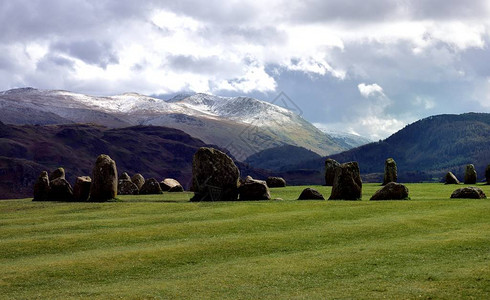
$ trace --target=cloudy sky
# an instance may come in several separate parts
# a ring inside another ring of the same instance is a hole
[[[62,89],[95,95],[109,95],[132,91],[150,95],[169,95],[183,91],[205,92],[225,96],[248,95],[271,102],[282,91],[301,109],[304,118],[324,128],[355,133],[374,139],[384,138],[407,124],[420,118],[443,113],[459,113],[471,111],[490,112],[490,0],[365,0],[247,1],[184,0],[178,1],[84,0],[1,0],[0,8],[0,90],[28,86],[44,89]]]

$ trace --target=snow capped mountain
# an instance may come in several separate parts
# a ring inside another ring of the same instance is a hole
[[[346,146],[344,147],[352,148],[356,148],[363,145],[371,143],[373,141],[367,138],[357,135],[349,133],[343,132],[339,132],[327,130],[323,131],[324,130],[321,130],[330,136],[340,144]]]
[[[127,93],[115,96],[99,97],[58,90],[39,90],[31,88],[24,88],[7,91],[0,93],[0,108],[9,113],[0,115],[0,121],[17,124],[58,124],[70,122],[83,123],[94,123],[112,127],[122,127],[134,125],[152,125],[165,126],[180,129],[210,144],[214,144],[226,148],[238,159],[244,159],[252,154],[265,149],[285,144],[300,146],[322,155],[327,155],[345,150],[345,145],[339,143],[296,114],[282,107],[257,99],[246,97],[222,97],[205,94],[179,95],[167,101],[135,93]]]

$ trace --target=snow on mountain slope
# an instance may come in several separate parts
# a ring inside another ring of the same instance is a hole
[[[99,97],[58,90],[40,90],[28,88],[7,91],[0,94],[0,106],[10,108],[10,113],[16,116],[0,116],[0,121],[15,120],[15,124],[46,124],[46,113],[53,117],[53,123],[66,122],[65,120],[81,123],[96,123],[112,127],[121,127],[139,124],[165,126],[180,129],[208,143],[227,148],[239,159],[244,159],[252,154],[265,149],[285,144],[300,146],[322,155],[327,155],[345,150],[345,146],[326,135],[301,117],[286,109],[264,101],[246,97],[222,97],[204,94],[196,94],[177,97],[167,101],[135,93],[127,93],[115,96]],[[29,119],[23,120],[22,110],[30,110]],[[36,111],[43,116],[44,120],[36,120]]]

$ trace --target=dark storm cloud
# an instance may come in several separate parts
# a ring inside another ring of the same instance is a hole
[[[73,57],[80,59],[89,64],[97,65],[104,68],[109,64],[118,64],[118,59],[111,45],[107,42],[100,42],[92,40],[82,40],[84,41],[64,42],[59,42],[55,43],[51,46],[53,50],[68,54]]]

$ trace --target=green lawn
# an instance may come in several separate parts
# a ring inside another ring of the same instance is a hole
[[[294,201],[304,187],[290,187],[271,190],[272,197],[283,201],[189,203],[190,193],[143,196],[120,196],[120,201],[107,203],[77,203],[33,202],[29,199],[0,201],[0,299],[131,298],[169,299],[178,298],[207,299],[239,298],[358,299],[419,299],[488,299],[490,295],[490,200],[448,199],[455,187],[438,184],[408,184],[412,201],[367,201],[380,185],[364,184],[362,201]],[[332,188],[317,186],[327,199]],[[480,185],[486,194],[490,197],[490,186]]]

